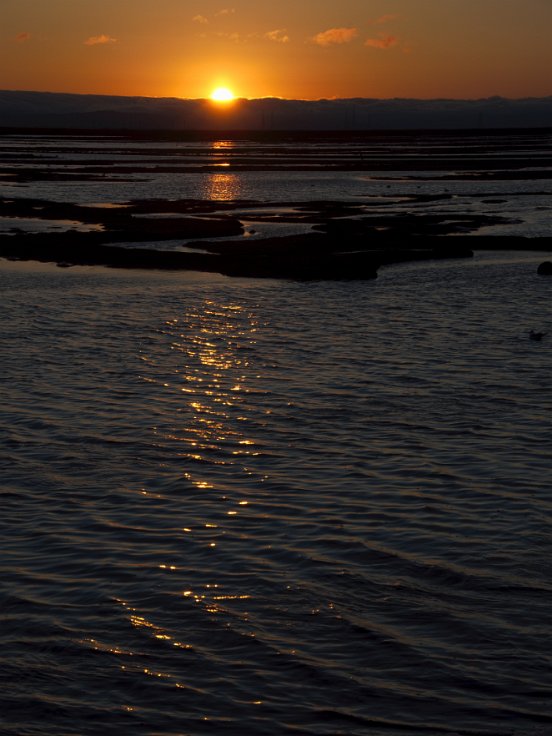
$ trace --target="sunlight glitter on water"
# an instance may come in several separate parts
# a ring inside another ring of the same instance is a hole
[[[241,195],[242,186],[240,176],[235,174],[218,173],[209,175],[205,181],[204,188],[201,194],[203,198],[215,201],[221,201],[238,199]]]
[[[483,253],[470,260],[407,264],[381,269],[377,282],[351,283],[230,280],[217,275],[132,272],[1,262],[0,279],[3,297],[0,441],[3,448],[1,667],[7,679],[0,698],[6,733],[63,736],[131,733],[139,736],[219,733],[258,736],[277,734],[391,736],[433,733],[496,736],[541,736],[552,723],[549,693],[552,659],[546,645],[552,587],[549,481],[552,409],[549,387],[551,340],[530,341],[529,329],[551,332],[550,281],[535,274],[543,254]],[[240,198],[259,190],[284,200],[293,193],[387,198],[421,183],[371,182],[344,172],[317,179],[309,172],[281,172],[270,179],[255,172],[240,173]],[[197,180],[166,176],[162,184],[179,195],[209,180],[204,173]],[[481,184],[449,182],[463,209]],[[151,191],[151,181],[112,185],[124,196]],[[61,183],[36,182],[26,191],[64,193]],[[511,182],[487,182],[483,193],[504,193]],[[77,193],[88,201],[102,201],[90,194],[96,185],[88,183]],[[443,183],[424,183],[430,193]]]

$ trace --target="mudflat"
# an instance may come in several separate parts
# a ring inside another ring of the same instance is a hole
[[[327,136],[251,134],[246,144],[240,140],[179,140],[160,135],[151,139],[139,135],[89,138],[45,137],[43,147],[10,146],[11,135],[0,137],[4,145],[0,181],[11,196],[0,196],[0,257],[55,262],[61,265],[100,265],[129,268],[186,269],[240,276],[306,279],[374,279],[379,266],[400,261],[471,256],[474,249],[552,250],[552,232],[532,238],[518,232],[506,234],[509,225],[520,225],[520,219],[506,210],[494,183],[518,183],[517,198],[530,194],[544,211],[552,165],[551,137],[544,132],[534,133],[471,135],[463,132],[461,138],[435,132],[422,134],[338,134]],[[258,172],[267,178],[288,171],[323,177],[340,172],[364,172],[368,190],[378,184],[394,191],[379,197],[325,198],[239,198],[219,184],[229,178]],[[129,184],[152,181],[151,196],[116,202],[91,203],[19,195],[22,188],[30,195],[37,184],[43,187],[72,183],[80,189],[97,182]],[[193,181],[208,176],[220,186],[202,197],[168,197],[157,194],[154,180],[159,177]],[[461,186],[463,182],[488,183],[489,192],[477,195],[484,208],[469,207],[450,186]],[[523,182],[542,183],[542,191],[524,191]],[[502,227],[501,234],[490,234],[495,226]],[[266,232],[256,232],[258,225],[266,226]],[[277,224],[278,234],[269,230]],[[400,201],[401,209],[391,207]]]

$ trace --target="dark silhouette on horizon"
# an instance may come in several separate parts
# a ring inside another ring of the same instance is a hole
[[[444,129],[543,128],[552,127],[552,97],[520,99],[516,100],[497,97],[474,100],[436,99],[431,100],[409,99],[371,99],[367,98],[306,100],[267,98],[247,100],[238,99],[229,104],[218,105],[211,100],[134,97],[0,90],[0,127],[149,130],[244,130],[275,131],[282,130],[325,131]]]

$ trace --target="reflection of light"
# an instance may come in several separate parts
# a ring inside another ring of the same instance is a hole
[[[229,155],[235,147],[234,141],[220,140],[212,143],[211,148],[214,161],[213,160],[213,165],[219,167],[230,167]]]
[[[101,651],[111,653],[109,654],[123,655],[131,657],[135,654],[131,651],[124,650],[118,647],[114,646],[110,646],[102,643],[92,638],[86,639],[81,643],[87,644],[92,647],[96,651]]]
[[[202,607],[207,612],[213,614],[223,614],[232,611],[233,616],[240,616],[247,620],[247,612],[241,612],[236,607],[226,608],[221,605],[223,603],[234,603],[252,600],[252,595],[238,592],[226,593],[220,592],[218,584],[206,584],[204,587],[206,592],[198,592],[189,589],[182,591],[182,595],[189,600]],[[214,544],[209,546],[215,546]]]
[[[206,481],[193,481],[194,485],[199,489],[210,489],[214,488],[214,486]]]
[[[239,197],[241,187],[239,178],[236,174],[218,173],[209,175],[206,188],[206,198],[214,200],[231,200]]]
[[[120,599],[115,599],[127,612],[128,619],[132,626],[143,632],[145,631],[156,639],[167,643],[176,648],[188,650],[193,648],[190,644],[176,640],[161,627],[143,617],[137,613],[136,609],[132,607],[126,602]],[[154,674],[148,672],[144,670],[148,674]]]
[[[158,384],[166,382],[174,393],[175,402],[164,403],[164,420],[154,427],[155,434],[168,444],[182,464],[181,474],[186,490],[212,504],[224,500],[225,506],[218,509],[218,517],[185,517],[178,526],[181,541],[200,546],[203,554],[217,557],[225,547],[229,527],[234,535],[248,519],[248,503],[241,494],[242,486],[233,484],[256,474],[254,467],[248,468],[262,452],[263,447],[250,427],[257,380],[262,377],[255,371],[258,335],[263,325],[250,305],[218,297],[196,301],[184,312],[162,322],[158,331],[168,352],[166,366],[155,353],[151,358],[151,372],[159,373]],[[214,597],[208,584],[203,590],[193,589],[189,579],[178,588],[185,603],[201,609],[208,615],[248,616],[241,606],[248,600],[247,591],[228,591],[227,597]],[[229,197],[239,195],[240,175],[221,173],[201,176],[205,186],[209,185],[209,197]],[[169,632],[135,612],[130,620],[134,627],[164,646],[179,647]],[[183,572],[174,560],[167,559],[156,564],[168,584],[181,579]],[[220,150],[211,153],[222,158],[229,152]],[[224,150],[224,141],[216,143]],[[259,475],[260,483],[266,479]]]

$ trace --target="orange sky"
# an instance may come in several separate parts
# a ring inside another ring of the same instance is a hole
[[[305,99],[348,97],[476,98],[492,96],[519,97],[552,95],[552,0],[330,0],[279,0],[273,3],[248,0],[0,0],[0,89],[198,98],[207,97],[216,86],[227,85],[236,95],[250,98],[270,96]]]

